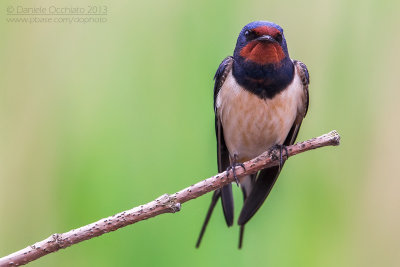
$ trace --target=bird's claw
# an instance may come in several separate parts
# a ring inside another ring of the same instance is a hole
[[[284,162],[283,155],[283,150],[285,150],[286,161],[288,159],[289,153],[287,147],[284,145],[276,145],[276,148],[279,149],[280,153],[280,155],[279,160],[280,158],[279,165],[279,171],[281,170]]]
[[[232,170],[233,176],[237,185],[238,187],[239,185],[239,181],[236,175],[236,167],[238,166],[242,167],[244,171],[246,171],[245,167],[243,163],[237,163],[237,155],[235,155],[233,161],[232,165],[231,165],[226,169],[227,173],[227,175],[229,175],[229,171]]]

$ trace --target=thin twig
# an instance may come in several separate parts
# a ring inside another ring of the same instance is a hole
[[[180,210],[181,204],[212,191],[234,181],[233,172],[222,172],[212,177],[199,182],[171,195],[165,194],[153,201],[141,206],[137,207],[131,209],[100,220],[91,224],[60,234],[54,234],[47,238],[23,249],[0,259],[0,267],[5,266],[17,266],[26,264],[48,254],[81,242],[101,235],[140,221],[165,213],[173,213]],[[310,150],[326,146],[335,146],[339,145],[340,137],[336,131],[331,131],[330,133],[287,147],[288,155],[283,156],[288,157]],[[262,169],[279,164],[279,149],[274,149],[266,152],[251,160],[244,163],[245,169],[241,167],[236,167],[236,175],[239,177],[254,173]]]

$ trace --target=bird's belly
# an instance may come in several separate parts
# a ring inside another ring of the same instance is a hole
[[[240,87],[233,78],[228,76],[226,81],[220,91],[217,101],[217,111],[223,127],[225,141],[231,157],[236,154],[239,161],[243,162],[259,155],[274,145],[279,144],[283,144],[297,116],[298,104],[298,99],[302,98],[299,94],[302,90],[300,91],[297,85],[292,83],[289,87],[271,99],[262,99]]]

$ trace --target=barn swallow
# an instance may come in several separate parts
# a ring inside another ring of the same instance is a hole
[[[229,170],[257,156],[274,146],[281,148],[281,157],[283,148],[294,143],[303,119],[307,113],[309,98],[308,92],[309,76],[306,65],[299,61],[290,59],[282,27],[274,23],[263,21],[256,21],[246,25],[239,34],[233,56],[226,57],[219,66],[215,75],[214,94],[215,127],[217,142],[218,172]],[[243,194],[244,201],[238,220],[240,228],[239,239],[239,247],[241,249],[245,225],[259,209],[269,194],[278,177],[284,161],[280,165],[267,168],[255,174],[239,178],[239,184]],[[217,201],[221,198],[224,216],[228,227],[234,224],[232,185],[229,184],[213,192],[211,203],[197,242],[196,247],[200,245],[205,230]]]

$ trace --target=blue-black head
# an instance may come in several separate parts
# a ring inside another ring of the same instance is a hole
[[[282,90],[293,80],[294,74],[294,66],[289,56],[286,41],[283,33],[283,29],[278,25],[274,23],[265,21],[257,21],[247,24],[241,31],[238,38],[233,57],[234,57],[233,74],[239,84],[240,84],[246,89],[253,92],[263,98],[271,98]]]

